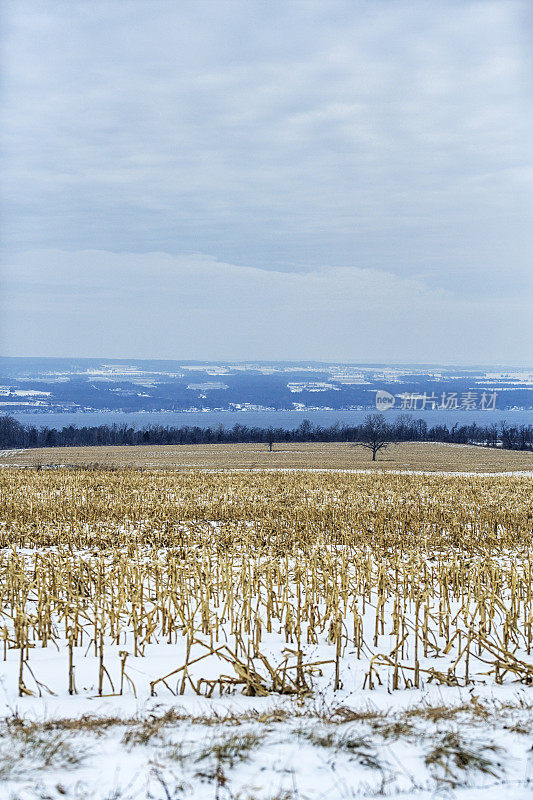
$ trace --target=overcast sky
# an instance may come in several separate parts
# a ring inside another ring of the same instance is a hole
[[[533,110],[533,3],[529,0],[367,0],[90,0],[4,0],[2,26],[2,213],[3,266],[0,300],[0,350],[3,355],[245,359],[530,363],[533,343]]]

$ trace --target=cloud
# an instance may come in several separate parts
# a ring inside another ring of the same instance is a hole
[[[523,302],[531,289],[533,240],[531,155],[532,17],[530,0],[293,0],[169,3],[164,0],[130,0],[126,3],[73,0],[6,0],[3,13],[3,235],[7,256],[3,305],[4,350],[15,353],[102,355],[255,358],[502,360],[526,358],[532,342]]]
[[[376,270],[353,268],[327,268],[304,273],[270,271],[226,263],[205,255],[117,254],[104,251],[31,251],[12,257],[4,272],[0,312],[4,355],[33,355],[184,358],[234,360],[268,359],[305,360],[311,358],[334,361],[422,361],[499,363],[505,361],[528,362],[531,297],[503,300],[461,298],[446,290],[432,288],[421,280]]]
[[[431,276],[438,285],[448,287],[459,273],[473,275],[468,288],[485,286],[485,273],[498,271],[500,286],[524,276],[532,243],[530,131],[532,127],[530,25],[527,2],[414,0],[377,3],[365,0],[252,3],[247,1],[181,3],[151,2],[12,2],[5,12],[4,54],[5,70],[4,103],[5,240],[13,247],[101,248],[116,251],[211,252],[221,260],[289,271],[331,264]]]

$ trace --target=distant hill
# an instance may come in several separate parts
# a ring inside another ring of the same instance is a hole
[[[358,410],[375,408],[376,391],[382,392],[395,409],[413,413],[420,410],[449,409],[469,410],[493,407],[499,409],[533,409],[533,370],[509,367],[455,367],[435,365],[337,364],[314,362],[204,362],[181,360],[14,358],[0,358],[0,413],[25,413],[111,411],[275,410],[308,409]]]

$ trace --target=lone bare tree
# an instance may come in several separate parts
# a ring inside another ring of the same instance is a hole
[[[372,461],[376,461],[376,455],[379,451],[387,448],[393,441],[392,433],[382,414],[370,414],[365,418],[365,422],[361,432],[361,441],[357,442],[355,446],[361,446],[372,452]]]

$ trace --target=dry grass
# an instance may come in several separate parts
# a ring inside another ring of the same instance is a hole
[[[265,763],[265,750],[273,760],[281,742],[289,749],[297,743],[298,750],[311,747],[322,765],[325,760],[334,770],[339,765],[362,766],[369,777],[373,772],[384,784],[393,781],[397,763],[390,747],[398,742],[403,750],[416,748],[417,756],[426,766],[428,777],[438,791],[468,785],[485,777],[500,780],[503,789],[509,765],[509,733],[531,734],[532,705],[524,694],[504,703],[473,696],[457,705],[429,705],[423,702],[403,709],[396,707],[378,709],[298,703],[284,709],[272,707],[259,711],[231,712],[222,716],[210,710],[200,717],[180,707],[133,717],[95,716],[40,721],[14,715],[0,721],[0,779],[30,778],[39,770],[74,769],[88,757],[113,745],[122,756],[133,752],[142,760],[142,747],[159,771],[157,776],[168,783],[178,764],[182,782],[185,772],[201,782],[229,786],[236,768],[257,758]],[[254,795],[233,793],[229,797],[250,799]],[[192,796],[190,787],[189,794],[169,792],[170,797]],[[350,791],[341,797],[361,796]],[[314,757],[306,750],[307,763]],[[296,793],[293,797],[310,797]]]
[[[62,769],[71,769],[77,766],[87,754],[86,750],[82,749],[79,742],[73,743],[64,732],[53,731],[44,727],[26,722],[17,717],[0,722],[0,781],[26,774],[32,771],[40,771],[47,768]]]
[[[372,462],[368,451],[345,443],[303,443],[275,444],[273,452],[268,452],[268,445],[256,444],[185,445],[49,448],[20,451],[9,454],[0,453],[0,464],[25,466],[40,465],[93,465],[114,466],[215,469],[223,468],[244,469],[299,469],[306,468],[329,469],[365,469],[493,472],[533,470],[533,452],[506,451],[476,446],[409,442],[391,446],[379,454],[376,462]]]
[[[55,733],[89,734],[99,737],[111,730],[123,730],[122,743],[130,745],[145,744],[154,738],[164,739],[170,731],[186,727],[225,731],[229,737],[235,729],[273,731],[282,726],[288,726],[299,737],[311,740],[316,744],[323,745],[321,737],[342,735],[345,730],[370,731],[385,739],[425,734],[432,737],[435,730],[465,728],[482,730],[486,726],[513,731],[515,727],[527,729],[531,734],[533,723],[533,705],[528,695],[518,693],[506,702],[490,698],[479,699],[473,692],[465,701],[433,704],[423,699],[407,707],[378,708],[372,705],[350,706],[324,703],[292,701],[282,707],[278,704],[258,710],[228,710],[221,713],[209,706],[203,714],[193,713],[185,707],[175,705],[165,710],[156,710],[131,716],[84,714],[74,717],[60,717],[41,720],[16,714],[0,719],[0,738],[10,737],[29,740]]]
[[[455,731],[448,731],[435,742],[425,756],[425,764],[438,780],[448,784],[454,788],[466,784],[467,778],[467,773],[475,772],[498,778],[502,772],[502,764],[497,758],[501,757],[502,749],[496,745],[483,740],[479,741],[467,740]]]

